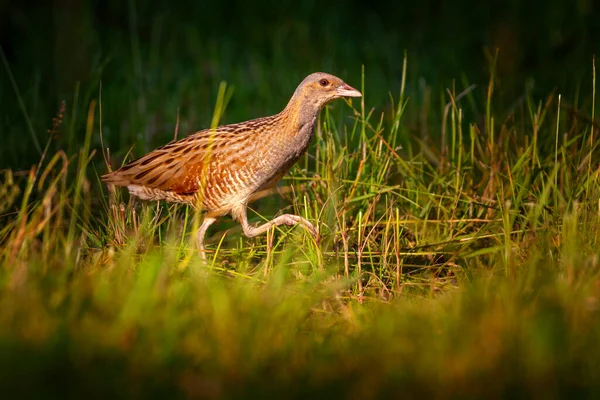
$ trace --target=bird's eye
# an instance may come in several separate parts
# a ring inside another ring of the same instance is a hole
[[[322,87],[328,86],[329,85],[329,81],[326,79],[321,79],[323,80],[319,80],[321,81],[319,82]]]

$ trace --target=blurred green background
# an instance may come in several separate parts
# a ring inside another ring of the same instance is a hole
[[[0,42],[5,59],[0,67],[0,168],[24,169],[37,162],[61,102],[65,100],[64,125],[50,142],[50,150],[65,149],[70,155],[82,143],[90,99],[98,99],[102,82],[103,127],[105,142],[121,159],[134,143],[137,156],[171,139],[180,112],[180,136],[209,126],[220,81],[233,85],[233,96],[224,117],[224,122],[234,122],[278,112],[285,104],[298,83],[308,73],[319,70],[335,73],[351,84],[360,87],[361,67],[365,67],[366,105],[384,113],[390,108],[390,95],[399,93],[403,58],[407,53],[409,109],[405,118],[406,134],[417,132],[424,116],[417,109],[428,108],[427,117],[440,112],[445,89],[455,87],[458,93],[471,84],[479,85],[472,95],[484,100],[491,62],[498,48],[496,94],[500,106],[508,108],[524,94],[527,86],[537,96],[545,96],[554,89],[563,94],[566,103],[584,107],[591,93],[592,57],[600,45],[599,3],[591,0],[563,1],[558,0],[456,1],[431,0],[374,2],[309,0],[296,2],[242,1],[218,2],[190,1],[169,2],[64,0],[25,2],[0,0]],[[99,138],[95,134],[93,148],[99,148]]]

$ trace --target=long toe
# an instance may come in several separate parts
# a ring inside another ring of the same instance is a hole
[[[319,235],[317,230],[313,224],[306,220],[303,220],[303,225],[313,237],[318,238]]]

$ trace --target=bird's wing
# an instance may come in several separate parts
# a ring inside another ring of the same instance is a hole
[[[191,194],[198,190],[209,168],[211,161],[217,158],[229,148],[232,141],[245,140],[247,136],[252,134],[252,130],[241,123],[234,126],[225,126],[212,130],[204,130],[159,148],[109,174],[101,176],[105,182],[119,186],[139,185],[140,186],[183,194]]]

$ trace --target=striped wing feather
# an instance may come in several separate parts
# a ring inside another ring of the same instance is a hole
[[[209,167],[211,161],[225,152],[230,152],[230,143],[242,141],[254,132],[243,124],[237,124],[233,126],[226,126],[211,130],[205,130],[159,148],[111,173],[101,176],[105,182],[120,186],[138,185],[143,187],[165,191],[169,191],[184,195],[192,194],[198,191],[201,182]]]

